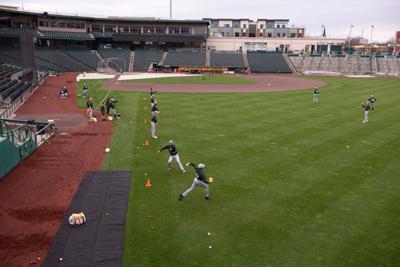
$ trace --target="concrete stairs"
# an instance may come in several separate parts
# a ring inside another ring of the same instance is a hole
[[[135,59],[135,52],[133,51],[130,52],[130,57],[128,70],[129,72],[133,72],[133,71],[135,64],[134,65]]]
[[[166,59],[167,55],[168,52],[166,51],[164,52],[163,53],[160,59],[159,64],[161,66],[163,66]]]

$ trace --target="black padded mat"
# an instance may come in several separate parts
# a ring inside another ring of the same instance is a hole
[[[124,237],[124,233],[131,179],[131,172],[113,171],[105,171],[101,172],[88,172],[82,181],[60,226],[46,258],[42,266],[47,266],[51,267],[56,266],[119,266],[123,266]],[[86,215],[87,222],[80,226],[70,226],[68,223],[68,217],[74,212],[82,212]]]

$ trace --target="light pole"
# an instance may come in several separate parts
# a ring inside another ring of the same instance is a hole
[[[172,20],[172,0],[170,0],[170,20]]]
[[[374,25],[371,25],[371,29],[370,40],[371,45],[373,41],[372,42],[372,37]]]
[[[347,45],[349,45],[348,50],[348,56],[350,54],[351,42],[351,36],[353,25],[351,25],[350,28],[349,40],[349,44]]]

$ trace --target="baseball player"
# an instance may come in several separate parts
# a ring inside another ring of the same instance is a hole
[[[319,92],[318,87],[316,87],[314,88],[313,101],[314,103],[318,102]]]
[[[152,109],[154,105],[156,101],[157,100],[153,97],[151,97],[150,101],[151,107]]]
[[[158,104],[157,100],[154,100],[154,102],[151,106],[151,111],[154,112],[156,111],[159,112]]]
[[[369,106],[371,110],[372,113],[374,110],[376,99],[374,95],[371,95],[368,101],[369,101]]]
[[[87,85],[85,84],[87,83],[84,83],[82,95],[84,96],[82,97],[88,97],[88,91],[89,89]]]
[[[155,95],[156,93],[157,92],[152,89],[154,88],[150,88],[150,96],[152,99]]]
[[[186,171],[183,166],[180,160],[177,149],[173,140],[170,140],[168,145],[165,146],[158,151],[158,153],[159,153],[167,148],[170,154],[168,161],[168,171],[171,171],[172,169],[171,164],[174,159],[177,163],[178,163],[179,167],[182,172],[182,173],[186,173]]]
[[[159,113],[158,111],[154,111],[153,113],[152,111],[152,117],[150,122],[151,126],[151,134],[152,138],[153,138],[157,139],[158,137],[156,135],[156,127],[158,124],[157,116]]]
[[[205,189],[205,198],[206,200],[210,200],[209,195],[209,188],[208,183],[209,183],[206,178],[205,174],[203,170],[205,167],[205,165],[201,163],[196,166],[196,164],[188,162],[186,166],[192,165],[195,170],[196,174],[193,180],[191,187],[186,190],[186,191],[179,195],[179,201],[183,200],[189,193],[193,191],[196,186],[204,187]]]
[[[363,102],[362,103],[362,107],[364,110],[364,120],[361,122],[365,123],[368,123],[368,114],[370,109],[369,102],[367,101]]]
[[[93,98],[89,98],[89,99],[86,104],[87,106],[87,116],[89,120],[91,120],[93,116]]]

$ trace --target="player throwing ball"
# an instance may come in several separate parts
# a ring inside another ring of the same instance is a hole
[[[208,181],[206,178],[204,171],[205,165],[201,163],[196,166],[196,164],[188,162],[186,166],[192,165],[195,170],[196,174],[193,180],[191,187],[186,190],[186,191],[179,195],[179,201],[183,200],[189,193],[193,191],[196,186],[199,186],[205,188],[205,199],[207,200],[211,199],[209,197],[209,188],[208,184],[213,180]]]
[[[168,171],[171,171],[172,169],[171,164],[174,159],[177,163],[178,163],[179,167],[182,172],[182,173],[186,173],[186,171],[183,166],[180,160],[177,149],[173,140],[170,140],[168,145],[165,146],[158,151],[158,153],[159,153],[167,148],[170,154],[168,161]]]

